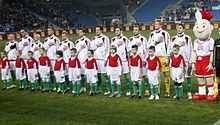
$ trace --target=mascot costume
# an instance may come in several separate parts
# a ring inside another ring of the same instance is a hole
[[[193,31],[196,37],[196,40],[194,41],[193,58],[193,67],[198,83],[198,92],[193,95],[192,98],[194,100],[205,100],[205,99],[210,102],[215,101],[216,97],[214,93],[214,73],[213,64],[214,46],[215,42],[214,41],[211,37],[211,32],[212,34],[213,27],[210,21],[212,18],[212,14],[208,11],[203,10],[201,11],[197,10],[195,14],[196,20],[195,24],[193,28]],[[208,91],[208,92],[205,91],[209,90]]]

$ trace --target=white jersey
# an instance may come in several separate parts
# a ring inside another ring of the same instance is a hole
[[[60,44],[60,42],[59,38],[54,35],[51,36],[46,38],[44,43],[44,47],[47,52],[47,56],[48,56],[50,60],[55,60],[56,58],[56,53],[57,49]]]
[[[31,52],[32,51],[34,55],[33,56],[35,59],[36,60],[38,61],[40,56],[40,51],[39,51],[41,47],[42,49],[43,45],[40,41],[41,40],[38,40],[36,41],[32,44]]]
[[[93,41],[95,43],[95,47],[94,56],[97,60],[104,60],[106,59],[108,54],[109,54],[109,50],[110,42],[108,37],[102,34],[103,35],[97,36],[96,35]]]
[[[195,52],[196,56],[208,56],[212,54],[214,49],[214,41],[211,37],[210,39],[206,41],[202,41],[197,39],[194,41],[194,47],[193,51]]]
[[[22,52],[21,58],[22,57],[24,59],[28,59],[28,51],[31,51],[31,48],[34,40],[31,38],[33,37],[31,37],[27,35],[28,36],[23,37],[19,43],[19,50],[23,51]]]
[[[75,45],[76,43],[76,47],[78,54],[79,62],[80,60],[81,64],[85,63],[85,61],[87,58],[87,53],[90,45],[88,44],[90,44],[90,40],[85,36],[82,37],[76,40]]]
[[[192,63],[192,51],[193,49],[191,37],[185,34],[181,34],[183,35],[177,35],[173,37],[172,38],[171,40],[170,51],[172,51],[174,45],[176,44],[180,46],[180,50],[179,51],[180,55],[182,55],[186,64],[191,63]]]
[[[16,60],[16,52],[18,48],[18,44],[17,41],[8,41],[5,47],[5,51],[7,54],[8,60]]]
[[[147,56],[147,41],[145,37],[140,34],[136,36],[133,36],[129,39],[130,41],[128,45],[129,47],[128,46],[128,51],[131,51],[132,48],[130,48],[134,45],[137,45],[138,47],[138,55],[140,55],[143,60],[145,57],[146,54]]]
[[[155,30],[152,32],[150,34],[148,42],[149,42],[149,46],[153,46],[151,45],[155,46],[155,55],[159,57],[162,56],[169,56],[170,53],[168,49],[170,42],[170,36],[168,32],[164,30],[160,29],[159,30]]]
[[[63,53],[63,58],[66,64],[67,62],[68,64],[68,61],[70,57],[70,50],[75,47],[73,42],[68,39],[67,39],[63,41],[62,42],[60,46],[59,46],[58,50],[61,50]]]
[[[129,41],[128,38],[122,35],[122,36],[117,37],[119,36],[117,36],[112,38],[111,43],[111,45],[113,45],[117,47],[117,53],[120,57],[123,62],[127,61],[127,55],[128,57],[127,53],[128,55],[127,50],[127,49]]]

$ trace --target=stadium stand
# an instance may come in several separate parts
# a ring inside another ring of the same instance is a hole
[[[35,30],[39,29],[44,30],[48,25],[52,25],[59,29],[69,29],[83,27],[87,28],[89,27],[93,27],[96,25],[109,26],[117,24],[128,24],[137,23],[142,24],[152,22],[156,18],[161,18],[166,21],[173,22],[181,20],[188,21],[193,21],[194,17],[195,8],[197,7],[212,10],[214,16],[214,20],[220,20],[220,0],[154,0],[105,0],[105,3],[101,0],[94,0],[92,3],[87,0],[67,0],[63,1],[57,0],[25,0],[21,1],[17,0],[3,0],[0,15],[0,32],[11,32],[17,31],[23,28],[30,30]]]

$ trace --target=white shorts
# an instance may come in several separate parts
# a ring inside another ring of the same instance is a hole
[[[129,69],[128,62],[126,61],[122,61],[122,73],[125,74],[129,73]]]
[[[81,75],[85,75],[85,64],[84,63],[80,63],[81,65],[81,70],[80,68],[81,72]]]
[[[147,75],[149,84],[152,85],[158,85],[159,83],[159,79],[160,73],[159,75],[159,70],[153,70],[155,71],[147,70]]]
[[[64,70],[62,71],[54,71],[55,78],[57,83],[61,83],[65,82],[65,71]]]
[[[25,69],[20,68],[16,68],[16,80],[22,80],[26,78],[25,71],[22,71]]]
[[[16,67],[15,66],[15,62],[17,61],[9,61],[10,69],[14,71],[15,71]]]
[[[71,82],[75,82],[79,81],[81,77],[81,73],[79,68],[69,68],[68,71],[68,75],[70,83]]]
[[[38,74],[37,69],[27,69],[27,73],[28,81],[32,82],[30,83],[36,82],[36,81],[38,77],[38,76],[37,72]]]
[[[46,80],[48,81],[50,77],[50,67],[46,66],[39,66],[39,74],[41,78],[43,81]]]
[[[131,81],[135,81],[135,82],[140,80],[141,75],[141,71],[140,67],[135,67],[131,66],[130,69],[130,73]]]
[[[2,80],[7,80],[11,79],[11,77],[10,70],[8,69],[1,69],[1,74]]]
[[[120,83],[121,67],[108,67],[108,73],[110,77],[111,82],[115,82]]]
[[[55,59],[51,59],[50,61],[51,63],[52,71],[54,71],[55,61],[56,63]]]
[[[147,71],[146,67],[142,67],[142,76],[147,76]]]
[[[185,69],[185,78],[188,78],[192,76],[192,67],[186,66]]]
[[[183,68],[176,68],[172,67],[171,70],[171,76],[172,80],[179,83],[184,82],[184,75]]]
[[[106,73],[105,62],[104,60],[96,60],[98,67],[98,73]]]
[[[86,75],[87,83],[96,83],[97,81],[97,70],[95,69],[86,69],[85,74],[86,72]]]

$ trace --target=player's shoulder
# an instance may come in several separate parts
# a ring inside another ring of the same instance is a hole
[[[177,35],[171,37],[171,41],[175,41],[177,39]]]
[[[133,41],[134,40],[134,36],[132,36],[128,38],[130,39],[128,40]]]
[[[115,41],[117,37],[115,36],[111,38],[111,41]]]

